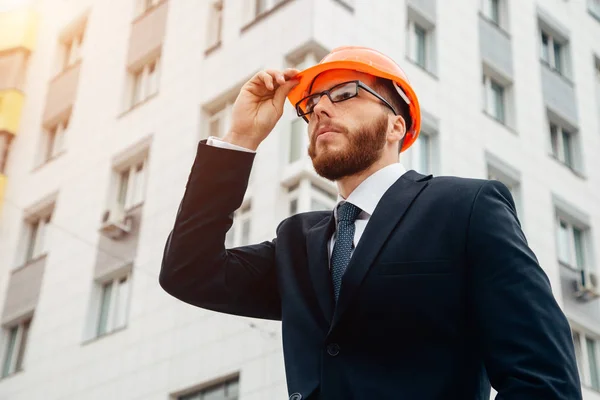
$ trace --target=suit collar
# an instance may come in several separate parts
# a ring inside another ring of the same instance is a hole
[[[328,243],[335,230],[335,221],[332,212],[326,217],[309,230],[307,234],[306,240],[308,255],[308,269],[315,292],[318,301],[324,318],[325,325],[329,327],[333,315],[334,303],[333,291],[329,268],[329,264]]]
[[[384,194],[407,170],[399,163],[395,163],[382,168],[368,177],[356,187],[354,191],[346,199],[339,194],[337,204],[333,211],[337,221],[337,205],[345,201],[349,202],[360,208],[366,214],[364,218],[370,217],[373,213],[377,205]]]
[[[389,236],[398,224],[416,198],[427,185],[431,175],[425,176],[411,170],[398,179],[384,194],[378,204],[366,227],[361,240],[355,250],[343,278],[339,298],[334,310],[333,319],[330,328],[330,332],[339,321],[361,285],[371,266]]]
[[[310,276],[325,324],[330,328],[336,323],[352,298],[386,239],[400,220],[414,199],[426,185],[431,176],[425,176],[411,170],[400,177],[384,194],[376,207],[363,235],[366,240],[361,240],[354,253],[343,280],[340,296],[336,309],[334,299],[329,264],[328,243],[335,230],[335,221],[333,212],[316,224],[308,231],[306,239],[308,254],[308,267]]]

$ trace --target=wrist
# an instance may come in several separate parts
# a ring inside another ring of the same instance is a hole
[[[260,143],[253,139],[248,137],[247,135],[240,135],[234,132],[228,132],[221,140],[228,143],[249,149],[255,151],[256,151]]]

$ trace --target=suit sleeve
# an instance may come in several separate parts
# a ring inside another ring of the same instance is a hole
[[[163,256],[159,280],[161,287],[171,295],[189,304],[216,311],[243,316],[281,320],[280,298],[276,281],[275,260],[276,240],[225,250],[225,237],[233,222],[233,213],[241,205],[248,183],[250,171],[255,154],[209,146],[203,141],[198,146],[196,158],[188,179],[185,192],[175,219],[174,227],[168,236]]]
[[[512,197],[506,186],[496,181],[488,181],[480,189],[474,201],[469,223],[467,249],[470,272],[469,286],[472,297],[471,301],[477,336],[491,384],[498,391],[497,400],[520,400],[539,399],[552,400],[581,399],[582,396],[569,323],[553,296],[549,280],[528,245],[517,218]]]

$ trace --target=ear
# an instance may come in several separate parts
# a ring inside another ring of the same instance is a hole
[[[391,143],[396,143],[400,142],[405,135],[406,131],[406,123],[403,117],[399,115],[391,115],[389,121],[390,125],[390,129],[388,130],[387,137],[387,141]]]

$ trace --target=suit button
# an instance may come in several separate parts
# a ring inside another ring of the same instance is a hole
[[[297,393],[293,393],[289,398],[289,400],[300,400],[302,399],[302,395],[301,394],[296,392]]]
[[[327,346],[327,351],[330,356],[336,356],[339,354],[340,350],[340,346],[336,343],[332,343]]]

